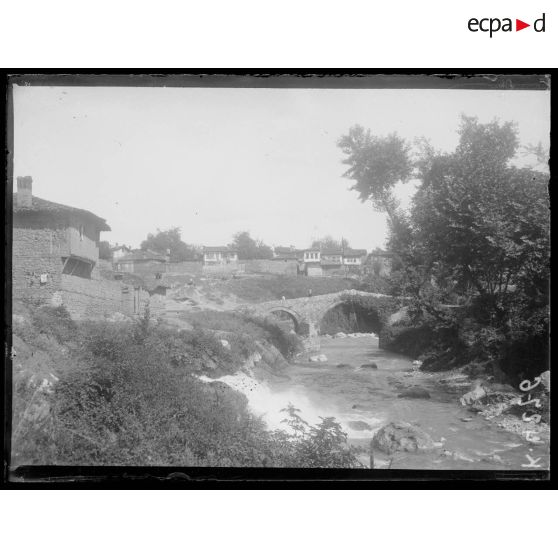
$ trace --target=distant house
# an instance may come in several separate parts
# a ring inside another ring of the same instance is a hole
[[[118,260],[124,256],[129,254],[132,250],[128,247],[124,245],[118,245],[118,244],[110,248],[111,255],[111,259],[114,261]]]
[[[231,263],[238,263],[238,254],[236,250],[222,246],[213,247],[207,246],[203,248],[203,264],[207,266],[230,264]]]
[[[379,249],[376,249],[370,253],[366,259],[366,266],[369,272],[379,276],[387,276],[391,273],[394,254],[391,252]]]
[[[320,258],[321,253],[320,249],[309,248],[301,251],[302,255],[302,261],[304,265],[305,274],[309,276],[318,276],[322,275],[322,270]]]
[[[105,220],[89,211],[45,200],[32,195],[32,176],[17,177],[17,191],[13,196],[13,259],[12,264],[14,297],[27,296],[48,300],[56,292],[62,289],[62,280],[64,276],[74,276],[88,281],[98,274],[96,268],[99,258],[98,244],[101,231],[111,231]]]
[[[284,247],[278,246],[273,249],[273,259],[277,260],[290,261],[296,261],[299,257],[300,251],[293,246],[288,247]]]
[[[322,249],[321,252],[321,265],[324,271],[330,271],[342,268],[343,262],[343,253],[342,249]]]
[[[133,250],[119,259],[114,264],[115,271],[133,273],[162,273],[166,271],[166,266],[167,258],[159,253],[149,250]]]
[[[360,267],[364,262],[367,252],[366,250],[352,249],[346,248],[343,252],[343,265],[348,266],[356,266]]]

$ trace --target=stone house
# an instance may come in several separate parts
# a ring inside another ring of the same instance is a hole
[[[114,264],[115,271],[119,272],[136,273],[165,273],[167,266],[167,257],[150,250],[132,250],[132,251],[118,259]]]
[[[62,286],[62,282],[68,278],[78,278],[84,280],[99,278],[97,266],[99,255],[98,244],[101,231],[111,231],[105,220],[88,211],[45,200],[32,195],[32,176],[17,177],[17,191],[13,197],[13,240],[12,281],[14,297],[28,297],[47,302]]]
[[[100,273],[98,244],[101,232],[111,230],[105,220],[89,211],[45,200],[32,195],[32,177],[17,177],[17,191],[13,196],[12,265],[12,295],[14,299],[33,300],[41,303],[64,305],[74,319],[98,319],[118,312],[129,315],[139,314],[144,306],[150,303],[150,293],[142,289],[135,299],[125,292],[122,282],[103,278]]]
[[[232,264],[238,263],[238,254],[236,250],[227,247],[219,246],[215,247],[205,246],[203,248],[203,265],[208,266]]]

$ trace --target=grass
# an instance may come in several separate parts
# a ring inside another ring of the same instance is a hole
[[[346,436],[332,418],[324,419],[323,424],[308,429],[303,438],[266,430],[263,423],[248,411],[247,398],[219,382],[207,384],[195,379],[198,373],[218,375],[235,366],[237,352],[224,348],[217,337],[199,325],[192,331],[178,331],[149,323],[149,315],[135,323],[74,323],[62,309],[30,308],[16,335],[25,337],[31,355],[38,335],[51,340],[51,354],[63,347],[64,362],[58,360],[56,370],[59,379],[44,390],[29,383],[22,375],[14,374],[14,400],[12,465],[130,465],[274,467],[339,467],[356,466],[349,451],[345,449]],[[275,340],[281,350],[287,350],[290,341],[273,321],[228,314],[205,312],[200,317],[200,323],[230,329],[233,334],[231,346],[242,337]],[[72,343],[68,345],[63,336],[72,332]],[[27,364],[20,353],[23,367]]]

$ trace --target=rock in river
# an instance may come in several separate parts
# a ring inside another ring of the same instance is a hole
[[[373,363],[366,363],[361,365],[360,368],[377,369],[378,367],[376,363],[372,362]]]
[[[430,399],[430,394],[426,389],[419,387],[412,387],[402,391],[398,396],[400,398],[426,399]]]
[[[367,423],[363,421],[350,421],[347,423],[350,428],[357,431],[368,430],[372,430],[371,426]]]
[[[327,362],[328,359],[327,359],[326,355],[322,354],[318,354],[320,355],[317,355],[309,357],[309,361],[312,362]]]
[[[372,443],[374,447],[386,453],[390,454],[398,451],[415,452],[429,451],[435,448],[434,440],[428,434],[418,427],[406,422],[392,422],[381,428],[374,436]]]

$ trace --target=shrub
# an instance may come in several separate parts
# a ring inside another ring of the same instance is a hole
[[[50,335],[54,337],[58,342],[67,340],[73,336],[77,326],[64,306],[57,306],[43,305],[35,309],[32,313],[32,323],[37,333]]]

